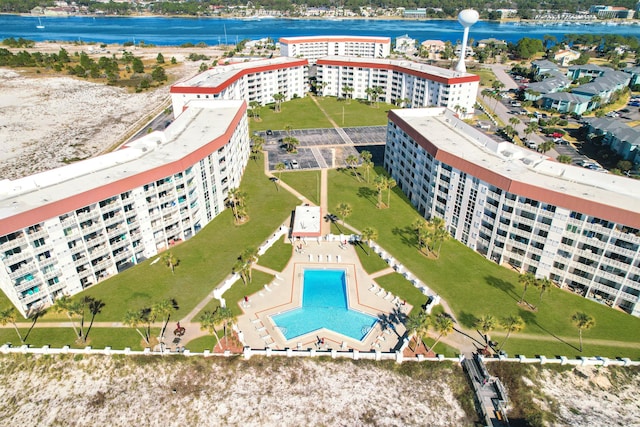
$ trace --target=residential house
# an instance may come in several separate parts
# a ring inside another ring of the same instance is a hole
[[[541,98],[542,107],[556,110],[562,113],[571,113],[581,115],[590,109],[591,98],[583,95],[578,95],[568,92],[557,92],[544,95]]]
[[[581,56],[580,52],[574,50],[568,49],[558,50],[554,56],[554,60],[557,61],[560,66],[564,67],[569,65],[573,61],[577,60]]]
[[[395,51],[406,54],[412,53],[416,51],[417,40],[413,39],[406,34],[401,36],[400,36],[395,39]]]
[[[602,144],[609,146],[612,151],[619,155],[624,159],[637,163],[640,159],[640,131],[627,125],[627,124],[612,118],[605,117],[599,118],[587,119],[588,134],[603,135]]]

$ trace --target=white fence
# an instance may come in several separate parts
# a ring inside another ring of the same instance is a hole
[[[357,350],[341,351],[335,349],[327,350],[310,349],[306,350],[296,350],[289,348],[283,350],[265,349],[252,349],[246,346],[242,353],[233,353],[229,351],[222,353],[215,353],[208,350],[201,352],[192,352],[188,350],[169,352],[153,351],[149,348],[139,351],[128,348],[118,350],[107,347],[103,349],[94,349],[89,346],[82,349],[76,349],[65,346],[61,348],[53,348],[48,346],[38,347],[31,347],[27,345],[16,347],[4,343],[0,348],[0,354],[29,354],[52,355],[78,354],[85,355],[132,355],[155,356],[224,357],[241,356],[248,360],[253,356],[278,357],[315,357],[328,356],[332,358],[346,358],[354,360],[393,360],[398,363],[407,362],[441,362],[445,361],[460,363],[466,358],[462,355],[455,358],[448,358],[439,354],[434,357],[425,357],[421,355],[409,358],[403,356],[403,351],[387,352],[376,351],[362,352]],[[548,358],[541,356],[530,358],[521,356],[514,358],[499,357],[495,358],[481,358],[485,363],[492,362],[503,362],[569,365],[582,366],[640,366],[640,361],[633,361],[628,358],[611,359],[604,357],[581,357],[577,359],[570,359],[563,356],[556,358]]]

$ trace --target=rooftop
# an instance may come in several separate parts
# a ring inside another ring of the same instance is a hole
[[[606,205],[611,211],[619,210],[635,224],[624,224],[632,226],[640,226],[640,182],[629,178],[590,170],[576,166],[559,163],[548,157],[508,142],[497,142],[455,117],[454,113],[443,108],[429,108],[427,109],[411,109],[391,110],[390,116],[397,116],[413,128],[430,143],[435,146],[437,159],[451,160],[451,155],[460,160],[470,169],[469,162],[484,169],[483,173],[495,179],[495,175],[505,178],[509,188],[515,187],[514,194],[525,188],[536,191],[536,195],[555,196],[555,200],[548,203],[575,209],[583,213],[579,206],[564,206],[558,195],[595,203],[599,206]],[[473,173],[481,172],[474,169]],[[539,197],[537,200],[546,201]]]
[[[188,109],[162,132],[157,131],[129,143],[117,151],[16,180],[0,180],[0,235],[69,211],[145,184],[185,169],[181,161],[199,149],[225,135],[243,107],[243,101],[206,101],[191,102]],[[46,216],[38,219],[31,215],[21,220],[32,222],[24,224],[16,224],[16,216],[47,206]],[[85,205],[68,203],[65,207],[64,200],[78,198],[85,201]],[[218,144],[222,145],[228,141],[224,139]]]
[[[365,64],[374,66],[399,67],[408,70],[415,71],[419,73],[423,73],[447,79],[465,77],[473,77],[479,79],[479,77],[473,74],[464,72],[460,72],[453,70],[415,62],[407,60],[403,60],[376,58],[361,58],[346,56],[326,56],[318,59],[318,65],[325,61],[332,61],[357,65]]]
[[[307,64],[307,60],[298,58],[286,57],[277,57],[270,59],[263,59],[252,61],[229,64],[230,65],[219,65],[209,69],[189,79],[180,82],[171,87],[171,92],[180,92],[180,88],[190,87],[191,88],[218,88],[228,82],[238,78],[247,73],[259,71],[264,68],[283,68]]]

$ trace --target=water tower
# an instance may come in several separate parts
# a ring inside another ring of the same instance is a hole
[[[459,61],[455,67],[454,70],[458,72],[466,72],[465,57],[467,45],[468,40],[469,28],[476,23],[479,19],[479,13],[472,9],[466,9],[461,11],[458,15],[458,19],[459,23],[463,26],[464,30],[463,38],[460,52],[460,56]]]

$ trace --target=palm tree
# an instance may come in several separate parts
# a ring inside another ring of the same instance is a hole
[[[252,280],[252,276],[251,272],[253,266],[258,259],[258,252],[256,248],[252,247],[246,247],[240,256],[240,260],[247,266],[247,272],[246,270],[248,281],[251,282]]]
[[[554,141],[545,141],[538,146],[538,150],[544,154],[545,153],[552,149],[556,145],[552,142]]]
[[[282,162],[280,162],[275,165],[275,168],[278,173],[278,179],[281,180],[281,174],[286,168],[285,164]]]
[[[509,120],[509,123],[514,126],[517,126],[520,122],[520,120],[519,119],[515,117],[511,117]]]
[[[369,175],[370,170],[373,166],[372,158],[372,154],[368,151],[364,150],[360,153],[360,157],[362,160],[362,164],[365,168],[366,181],[369,183]]]
[[[528,273],[521,274],[519,275],[518,282],[524,286],[522,297],[518,303],[521,304],[524,302],[524,298],[527,290],[530,285],[534,285],[536,283],[536,279],[534,274],[530,272],[526,272]]]
[[[211,311],[205,311],[200,317],[200,326],[201,330],[206,330],[215,337],[216,341],[214,348],[219,345],[219,339],[218,334],[216,328],[216,324],[219,322],[218,317],[217,310],[213,312]]]
[[[433,229],[431,232],[430,239],[432,243],[432,249],[435,249],[436,243],[438,246],[436,253],[436,258],[439,258],[439,256],[442,244],[449,236],[446,226],[445,220],[439,217],[433,216],[430,222]]]
[[[379,96],[386,92],[385,91],[381,86],[375,86],[373,88],[373,92],[375,97],[375,101],[376,109],[378,106],[378,102]]]
[[[394,178],[389,177],[387,180],[386,188],[387,190],[387,207],[390,207],[390,197],[391,189],[393,189],[397,184],[397,183]]]
[[[553,283],[548,277],[543,277],[545,278],[538,279],[536,282],[536,286],[540,291],[539,298],[541,302],[542,297],[545,292],[550,292],[552,287]]]
[[[248,103],[251,110],[254,121],[256,120],[256,115],[258,110],[261,105],[259,102],[255,101],[252,101]]]
[[[163,262],[164,262],[166,266],[170,268],[172,272],[173,275],[174,273],[175,268],[179,263],[179,261],[172,252],[167,252],[163,257]]]
[[[265,138],[259,135],[253,135],[251,139],[252,143],[251,152],[254,158],[257,158],[259,153],[262,151],[264,143],[265,143]]]
[[[412,223],[411,227],[416,233],[417,241],[419,250],[421,250],[427,246],[427,242],[429,238],[428,223],[423,218],[419,218]]]
[[[534,133],[538,128],[538,127],[537,123],[533,122],[529,122],[529,123],[525,129],[524,128],[524,133],[525,137],[528,137],[532,133]]]
[[[519,316],[512,315],[505,318],[501,319],[500,323],[503,328],[507,330],[507,334],[505,338],[498,351],[501,351],[504,345],[512,332],[518,332],[523,329],[525,325],[523,319]]]
[[[83,336],[82,331],[78,331],[73,318],[81,313],[81,305],[76,301],[71,300],[68,296],[62,296],[56,300],[52,308],[54,312],[59,313],[63,313],[67,316],[70,321],[76,336],[76,338],[81,340]]]
[[[566,164],[571,164],[572,162],[572,157],[567,155],[559,155],[556,159],[559,163]]]
[[[299,144],[299,140],[296,138],[291,136],[287,136],[283,138],[283,142],[284,142],[286,147],[286,151],[289,153],[296,153],[297,151],[297,147]]]
[[[368,87],[365,89],[365,93],[367,96],[367,100],[370,102],[372,102],[372,100],[375,95],[375,91],[372,87]]]
[[[442,337],[449,335],[454,329],[454,324],[452,319],[448,316],[440,314],[442,315],[436,316],[435,320],[433,323],[435,329],[439,334],[433,345],[431,347],[431,351],[435,351],[433,350]]]
[[[13,307],[10,307],[0,312],[0,322],[4,327],[8,323],[12,324],[19,338],[21,343],[24,343],[24,340],[17,326],[16,322],[18,314],[17,310]]]
[[[376,229],[371,227],[367,227],[362,230],[361,236],[366,242],[370,249],[371,245],[371,241],[376,239],[378,237],[378,233]],[[367,255],[370,255],[370,250],[367,250]]]
[[[352,154],[345,158],[345,162],[349,168],[350,167],[352,169],[352,173],[355,175],[359,182],[360,180],[359,175],[356,170],[356,166],[358,162],[358,158],[356,155]]]
[[[246,215],[246,211],[243,208],[246,198],[246,193],[242,192],[239,188],[234,188],[229,190],[228,197],[228,204],[232,209],[234,217],[236,223],[239,223],[242,218]]]
[[[224,332],[225,342],[225,346],[227,343],[228,328],[230,328],[236,320],[236,317],[230,309],[226,307],[219,306],[216,310],[217,315],[217,319],[222,323]]]
[[[377,192],[378,199],[377,204],[377,208],[381,209],[383,207],[382,196],[382,191],[387,188],[388,183],[388,179],[384,176],[382,175],[378,175],[374,180],[374,184],[376,188]]]
[[[280,112],[281,110],[280,105],[285,98],[285,95],[281,93],[277,93],[273,95],[272,96],[276,104],[275,107],[275,112]]]
[[[237,259],[237,260],[232,267],[232,273],[237,273],[241,276],[240,277],[245,285],[248,285],[249,281],[249,273],[250,269],[241,259]]]
[[[412,313],[407,319],[405,323],[406,330],[409,335],[416,334],[416,346],[414,351],[417,351],[421,342],[423,342],[423,338],[427,336],[430,324],[430,319],[426,312],[422,310]]]
[[[145,322],[144,310],[130,310],[127,311],[123,320],[123,323],[128,326],[136,329],[144,341],[149,347],[150,344],[150,335],[147,330],[145,334],[137,327],[141,324]]]
[[[342,222],[344,226],[345,224],[345,219],[352,213],[352,209],[350,205],[346,203],[342,202],[337,205],[336,210],[337,214],[342,218]]]
[[[166,327],[170,318],[172,311],[176,309],[176,306],[172,300],[168,299],[164,299],[154,304],[151,308],[151,313],[152,317],[156,318],[160,317],[163,322],[163,326],[161,330],[160,337],[163,338],[166,330]]]
[[[582,312],[576,312],[571,319],[574,324],[579,330],[580,347],[579,351],[582,352],[583,350],[582,331],[590,329],[595,326],[595,319],[590,315],[586,313]]]
[[[351,96],[352,92],[353,94],[354,89],[353,87],[346,85],[345,84],[342,88],[342,90],[345,95],[344,94],[346,101],[347,99],[347,104],[350,104]]]
[[[475,320],[475,327],[482,332],[486,342],[489,343],[489,338],[488,333],[494,329],[497,324],[497,320],[491,314],[486,314]]]

